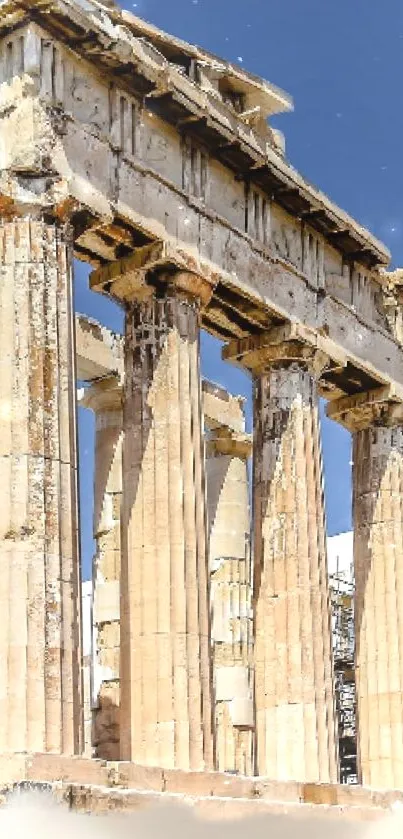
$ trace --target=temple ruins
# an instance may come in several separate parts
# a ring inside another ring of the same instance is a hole
[[[2,511],[0,517],[0,779],[5,790],[27,781],[46,784],[77,809],[132,808],[160,798],[184,797],[202,811],[214,815],[287,810],[365,819],[378,818],[393,801],[403,799],[403,272],[387,272],[391,256],[380,242],[309,183],[287,161],[284,138],[270,126],[270,118],[293,107],[287,94],[240,68],[166,34],[105,0],[3,0],[0,4],[0,399]],[[328,416],[352,433],[358,786],[340,785],[319,409],[319,399],[326,399]],[[95,413],[95,455],[92,662],[83,659],[77,444],[77,404]],[[222,359],[245,370],[253,381],[253,437],[246,433],[243,401],[200,377],[200,329],[223,341]],[[117,302],[126,313],[123,337],[73,311],[73,258],[90,263],[90,289]]]

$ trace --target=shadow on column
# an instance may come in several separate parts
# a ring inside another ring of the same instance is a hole
[[[121,603],[121,757],[152,765],[200,770],[213,761],[207,753],[212,746],[211,666],[208,604],[208,575],[204,497],[204,459],[201,418],[198,305],[183,296],[159,296],[129,307],[126,316],[123,474]]]

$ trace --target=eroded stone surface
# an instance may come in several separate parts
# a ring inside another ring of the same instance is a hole
[[[254,460],[253,483],[254,509],[254,645],[257,771],[278,780],[335,781],[337,777],[337,754],[329,599],[326,562],[325,525],[317,382],[323,369],[334,363],[307,331],[279,326],[261,336],[232,342],[225,350],[225,357],[244,365],[254,373]]]
[[[93,718],[92,741],[97,757],[112,760],[120,759],[119,694],[120,664],[120,591],[121,543],[122,461],[123,420],[122,409],[122,388],[117,377],[111,376],[100,381],[86,390],[80,401],[81,405],[94,411],[96,417],[95,440],[94,532],[96,551],[93,562],[93,623],[94,627],[93,674]]]
[[[205,263],[220,279],[220,288],[204,315],[206,328],[237,337],[266,326],[270,318],[302,321],[344,349],[359,381],[362,368],[372,377],[376,370],[384,383],[393,378],[403,381],[403,362],[391,309],[388,278],[377,267],[388,263],[388,252],[373,237],[304,180],[286,161],[265,116],[290,106],[288,97],[269,85],[188,44],[175,45],[176,62],[171,62],[172,38],[127,14],[100,12],[99,4],[70,2],[68,9],[58,0],[52,0],[45,8],[39,3],[24,4],[13,0],[2,4],[0,27],[5,43],[0,104],[4,134],[1,187],[3,212],[8,214],[45,206],[59,217],[69,211],[77,218],[76,253],[97,266],[129,254],[140,245],[156,242],[189,260]],[[172,109],[180,107],[192,125],[192,138],[172,127]],[[246,164],[254,176],[247,187],[242,176]],[[217,134],[226,153],[217,159]],[[144,94],[168,92],[161,107],[161,96]],[[227,307],[234,307],[234,318]]]
[[[269,367],[268,372],[257,378],[254,387],[255,446],[254,489],[255,576],[254,587],[255,609],[255,667],[257,760],[258,772],[280,780],[333,781],[337,780],[337,755],[330,627],[330,610],[327,579],[323,488],[316,381],[309,368],[294,362],[289,365]]]
[[[202,406],[207,438],[207,496],[210,519],[210,556],[212,624],[212,645],[216,648],[217,678],[222,686],[226,683],[231,693],[217,700],[216,712],[217,738],[217,769],[251,774],[253,765],[252,627],[250,595],[250,527],[247,459],[252,451],[251,437],[244,432],[245,420],[243,399],[231,395],[218,385],[202,380]],[[119,729],[117,715],[119,696],[119,607],[120,543],[110,556],[111,530],[119,537],[120,501],[119,479],[115,468],[121,469],[121,456],[116,445],[116,436],[121,423],[119,379],[107,378],[88,388],[81,397],[80,404],[96,412],[95,519],[95,537],[98,547],[94,568],[94,621],[96,630],[93,669],[98,708],[95,708],[93,738],[97,756],[112,759],[119,758]],[[86,370],[91,363],[95,370],[98,360],[97,345],[101,344],[99,358],[104,364],[105,352],[110,354],[110,364],[114,363],[113,336],[94,322],[87,323],[81,315],[78,321],[78,369]],[[111,434],[111,426],[115,427],[115,435]],[[240,667],[244,678],[239,678]]]
[[[256,671],[259,769],[278,777],[335,778],[331,668],[316,393],[336,400],[332,415],[347,426],[353,419],[358,464],[356,485],[358,596],[360,647],[363,771],[400,779],[401,757],[393,731],[401,732],[399,629],[399,552],[388,543],[400,521],[400,431],[391,431],[384,416],[402,424],[403,374],[401,274],[384,272],[389,256],[380,243],[309,184],[290,166],[265,116],[290,106],[285,94],[192,46],[175,41],[175,64],[171,61],[173,40],[108,3],[12,1],[0,4],[0,195],[2,280],[0,313],[4,374],[1,378],[2,483],[8,490],[0,519],[4,572],[0,588],[4,617],[0,627],[0,748],[74,752],[81,747],[74,376],[67,219],[74,229],[76,253],[97,268],[91,285],[128,305],[126,363],[122,651],[124,729],[122,754],[153,764],[198,768],[212,765],[211,700],[204,488],[197,338],[200,322],[215,335],[240,342],[237,363],[247,356],[258,380],[255,404]],[[101,655],[110,674],[105,702],[118,703],[119,544],[116,475],[100,471],[96,531],[102,575],[95,598]],[[231,639],[216,662],[216,688],[224,707],[234,693],[233,720],[246,722],[247,706],[244,650]],[[221,567],[223,591],[235,577],[238,602],[248,597],[240,558]],[[110,354],[119,373],[118,340],[103,357],[86,364],[84,377],[103,376]],[[379,682],[375,693],[364,686],[365,669]],[[281,367],[283,342],[288,342],[287,366]],[[369,490],[360,472],[368,460]],[[107,714],[108,737],[117,722]],[[365,724],[371,732],[366,753]],[[364,417],[362,400],[372,403]],[[105,430],[103,449],[112,443]]]
[[[188,806],[205,819],[236,819],[268,814],[286,814],[301,818],[324,819],[323,830],[331,819],[337,819],[342,824],[373,821],[383,818],[391,807],[402,800],[402,791],[381,792],[362,787],[319,784],[278,783],[262,778],[235,777],[218,773],[164,770],[125,763],[111,763],[46,755],[0,755],[0,805],[5,803],[10,795],[17,790],[31,790],[51,792],[58,801],[77,811],[91,813],[95,815],[116,812],[128,812],[146,807],[172,804]]]
[[[148,301],[131,303],[126,316],[126,336],[123,465],[121,644],[121,756],[156,766],[200,769],[213,767],[208,581],[205,521],[204,471],[199,354],[199,304],[197,298],[187,298],[168,286],[166,296],[157,299],[152,292]]]
[[[12,752],[31,751],[78,753],[82,744],[82,728],[80,650],[80,595],[78,544],[76,429],[71,271],[71,231],[66,227],[39,221],[0,222],[0,341],[1,353],[0,400],[1,424],[0,447],[0,482],[2,489],[0,516],[0,716],[0,750]]]
[[[402,541],[403,523],[403,428],[369,427],[353,434],[353,485],[355,597],[356,667],[359,768],[361,781],[370,786],[381,788],[401,788],[403,784],[403,630],[401,611],[403,592]]]
[[[353,446],[353,506],[355,595],[354,602],[355,624],[355,668],[357,703],[359,776],[365,784],[385,788],[403,785],[403,710],[402,693],[403,683],[401,602],[403,581],[401,568],[403,451],[402,406],[401,395],[396,387],[380,388],[337,400],[328,407],[328,415],[340,422],[352,432]]]

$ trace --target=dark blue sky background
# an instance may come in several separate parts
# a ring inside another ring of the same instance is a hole
[[[125,5],[130,10],[169,32],[229,59],[285,89],[295,100],[295,113],[275,118],[272,123],[285,133],[287,157],[305,176],[385,242],[391,250],[394,265],[403,265],[403,5],[400,0],[336,0],[180,0],[140,0]],[[323,429],[328,528],[330,534],[349,529],[351,524],[350,455],[349,435],[325,419]],[[90,575],[92,548],[93,420],[89,412],[80,411],[80,441],[82,540],[84,576]],[[231,391],[250,397],[250,381],[242,373],[221,363],[219,343],[203,335],[202,348],[202,366],[204,375],[227,386]],[[111,304],[88,291],[86,267],[78,266],[76,278],[76,308],[101,320],[112,328],[121,329],[122,313]]]

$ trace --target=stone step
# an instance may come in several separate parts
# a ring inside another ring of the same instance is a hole
[[[381,818],[397,803],[403,803],[403,791],[378,791],[358,786],[280,782],[258,777],[250,778],[213,772],[189,772],[146,767],[124,762],[111,763],[84,758],[45,754],[0,754],[0,802],[17,789],[46,789],[75,810],[87,812],[131,811],[154,804],[187,803],[200,815],[211,818],[238,818],[269,813],[346,819],[350,821],[371,821]]]

